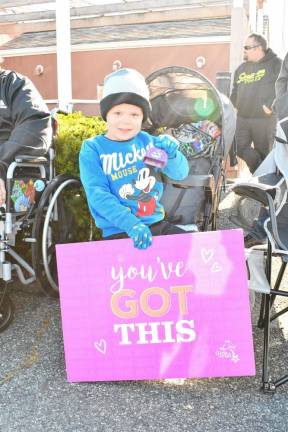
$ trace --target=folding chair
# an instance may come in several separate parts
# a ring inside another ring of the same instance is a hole
[[[236,185],[233,189],[237,194],[250,197],[262,203],[268,210],[268,217],[264,224],[264,228],[267,234],[268,239],[266,248],[258,247],[247,250],[250,255],[247,262],[250,273],[250,281],[254,286],[249,286],[262,294],[262,298],[258,323],[258,328],[264,328],[263,360],[262,387],[264,393],[274,393],[278,387],[288,381],[288,374],[276,380],[272,381],[270,374],[271,355],[270,354],[270,330],[271,322],[288,311],[288,306],[276,313],[272,315],[272,306],[277,296],[288,297],[288,292],[280,289],[288,260],[288,213],[287,190],[287,184],[285,179],[280,172],[278,172],[254,178],[249,182]],[[271,277],[273,262],[272,257],[281,257],[281,265],[277,275],[275,283],[272,285]],[[264,274],[260,274],[261,270],[260,265],[263,258],[266,266],[263,266]],[[255,275],[258,283],[255,288]]]

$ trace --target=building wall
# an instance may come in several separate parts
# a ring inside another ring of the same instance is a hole
[[[216,73],[229,71],[229,43],[209,44],[153,47],[84,51],[72,52],[72,63],[73,99],[97,99],[97,85],[102,85],[104,76],[112,71],[112,65],[115,60],[120,60],[122,66],[136,68],[145,76],[163,67],[172,66],[183,66],[198,70],[215,84],[216,80]],[[44,99],[57,99],[57,67],[56,54],[46,54],[44,55],[31,55],[7,57],[3,66],[7,69],[13,69],[29,77],[34,83],[42,95]],[[80,110],[86,114],[98,114],[98,104],[75,104],[73,109]],[[195,61],[198,56],[204,56],[207,62],[202,69],[197,69]],[[35,67],[40,64],[45,68],[42,75],[35,75]]]
[[[47,54],[45,55],[27,55],[11,57],[6,57],[2,66],[6,69],[11,69],[16,71],[30,78],[38,89],[44,99],[57,99],[57,77],[56,54]],[[35,75],[35,67],[38,65],[42,65],[44,68],[44,73],[41,75]]]

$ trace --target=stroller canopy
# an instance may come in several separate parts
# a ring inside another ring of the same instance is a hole
[[[176,128],[183,124],[197,122],[203,120],[209,120],[217,124],[222,129],[222,148],[223,156],[227,155],[231,146],[235,129],[236,116],[234,108],[229,99],[218,91],[210,81],[198,72],[188,68],[173,66],[158,70],[147,77],[146,81],[149,87],[152,111],[149,122],[153,129],[164,128]]]
[[[189,180],[191,187],[181,189],[178,185],[167,183],[161,200],[165,208],[167,220],[182,225],[198,225],[202,230],[206,230],[210,221],[215,229],[216,212],[220,198],[221,183],[223,176],[225,161],[232,143],[234,135],[236,120],[235,110],[230,102],[224,95],[220,94],[211,82],[201,74],[189,68],[173,66],[158,70],[147,77],[146,81],[149,87],[152,110],[149,118],[144,127],[153,133],[169,133],[179,141],[179,150],[187,157],[189,165]],[[207,179],[213,177],[213,185],[210,189],[196,184],[200,177]],[[210,190],[210,195],[206,190]]]

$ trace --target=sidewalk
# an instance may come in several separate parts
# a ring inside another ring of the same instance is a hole
[[[1,335],[0,394],[0,430],[4,432],[95,432],[184,432],[247,431],[286,432],[288,420],[288,385],[281,386],[274,396],[265,395],[260,391],[261,373],[262,330],[256,327],[258,304],[253,314],[253,327],[257,377],[193,380],[188,378],[183,385],[168,384],[162,381],[116,382],[69,384],[66,380],[59,303],[40,294],[36,287],[15,286],[10,292],[16,307],[15,319],[11,326]],[[272,332],[273,348],[277,361],[276,373],[284,371],[288,363],[287,346],[285,342],[288,332],[288,324],[282,321],[273,325]],[[229,194],[222,202],[220,208],[219,228],[226,228],[234,226],[228,220],[233,200]]]

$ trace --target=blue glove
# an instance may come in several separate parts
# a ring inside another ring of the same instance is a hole
[[[177,140],[169,135],[161,135],[159,136],[158,136],[154,143],[154,146],[162,149],[167,153],[168,157],[168,159],[172,159],[175,158],[179,144]]]
[[[152,235],[150,230],[149,227],[142,223],[138,223],[132,227],[128,233],[128,236],[132,239],[134,243],[134,247],[138,248],[139,249],[147,249],[152,243]]]

